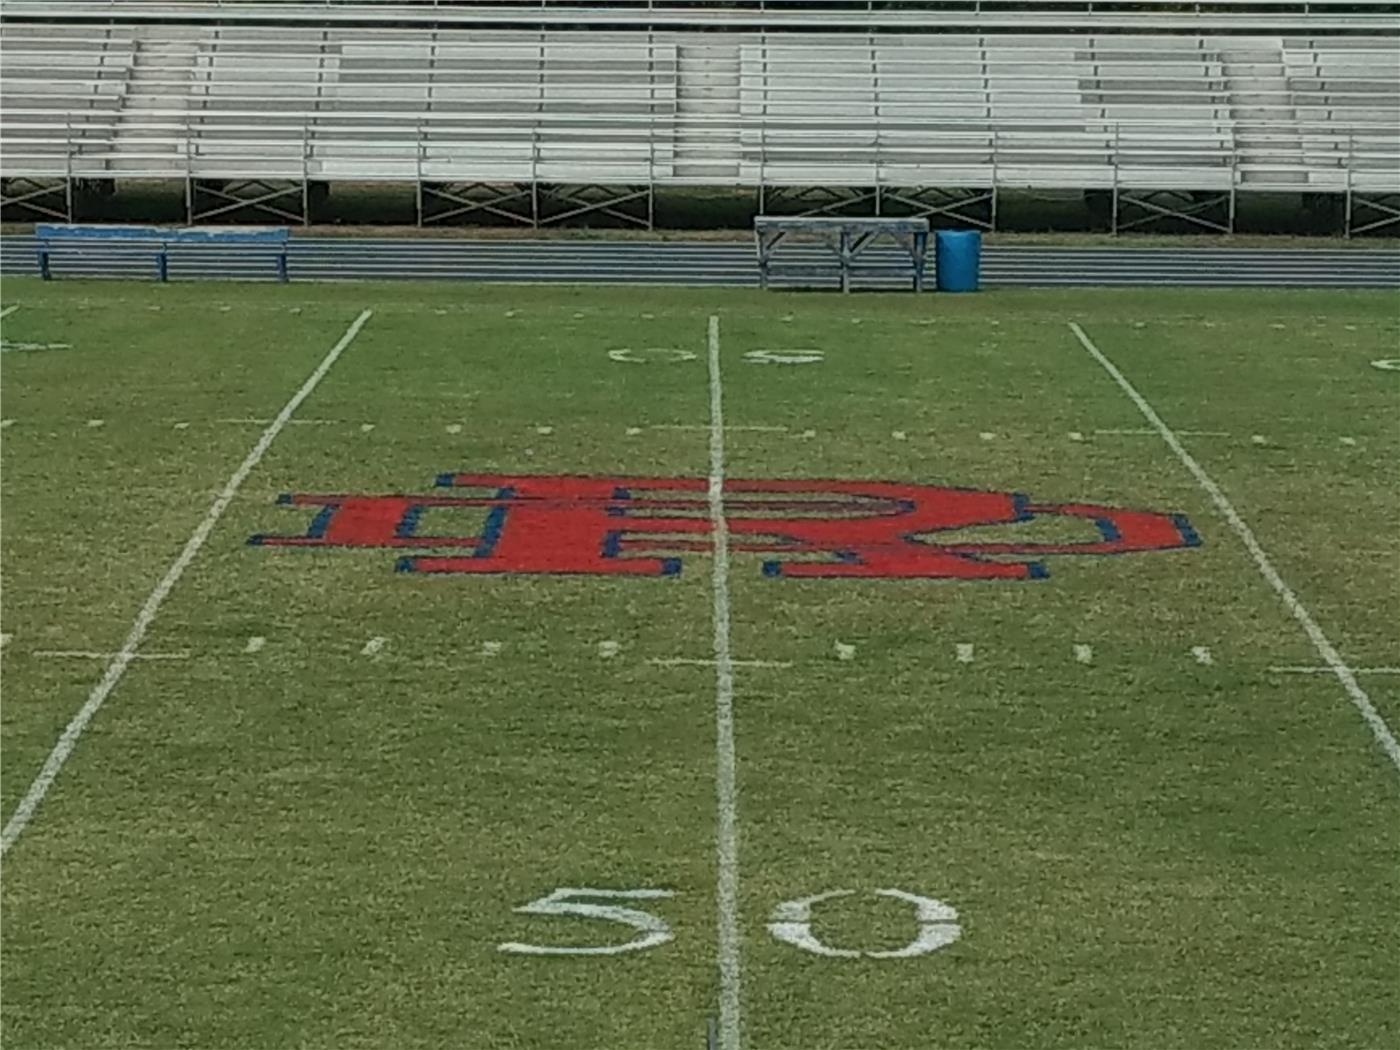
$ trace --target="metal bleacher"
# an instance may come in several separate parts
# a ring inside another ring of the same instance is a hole
[[[596,212],[646,225],[658,187],[720,186],[756,189],[761,206],[784,199],[822,210],[943,216],[993,226],[1001,190],[1083,190],[1120,229],[1167,214],[1210,228],[1231,229],[1239,193],[1285,191],[1338,208],[1353,233],[1400,221],[1400,17],[1395,6],[1367,0],[1289,4],[1228,0],[1201,6],[1144,3],[1124,12],[1063,0],[1020,12],[1001,2],[888,2],[868,7],[784,0],[716,5],[663,3],[525,4],[253,0],[158,3],[153,0],[7,0],[0,23],[0,167],[6,205],[71,219],[76,194],[111,191],[117,180],[173,179],[185,182],[191,221],[252,205],[281,220],[306,221],[314,196],[334,183],[398,182],[416,187],[420,222],[483,213],[539,224]]]

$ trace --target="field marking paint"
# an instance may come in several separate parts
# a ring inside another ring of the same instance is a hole
[[[249,639],[243,651],[246,654],[254,654],[262,650],[266,644],[266,638],[263,636],[252,636]]]
[[[534,427],[536,433],[539,435],[546,436],[553,434],[554,431],[552,426],[544,425]]]
[[[66,350],[72,349],[71,344],[60,343],[13,342],[6,340],[0,340],[0,353]]]
[[[362,433],[367,433],[375,429],[375,424],[371,423],[362,423],[359,428]]]
[[[600,658],[605,659],[610,659],[618,655],[621,646],[618,642],[610,640],[600,641],[597,645],[597,651]]]
[[[1251,436],[1251,441],[1254,445],[1261,446],[1268,444],[1265,435],[1255,434]]]
[[[13,633],[0,633],[0,650],[3,650],[13,638]]]
[[[189,428],[190,424],[188,421],[181,421],[173,424],[173,429],[178,430],[184,430]]]
[[[1096,429],[1092,432],[1097,435],[1112,436],[1155,436],[1159,432],[1151,428],[1108,428],[1106,429]],[[1230,432],[1198,430],[1183,430],[1177,432],[1178,436],[1220,437],[1231,437]]]
[[[734,671],[731,650],[729,580],[729,535],[724,505],[725,459],[719,316],[711,314],[708,325],[708,360],[710,413],[708,503],[712,539],[713,647],[715,660],[717,849],[717,951],[720,980],[718,1050],[741,1050],[741,962],[738,920],[739,842],[734,714]]]
[[[714,428],[708,424],[653,424],[650,429],[669,430],[704,430],[710,433]],[[785,432],[789,429],[785,426],[724,426],[723,430],[765,432]]]
[[[836,641],[834,644],[834,653],[839,661],[849,661],[854,660],[856,653],[856,646]]]
[[[1391,359],[1382,359],[1371,361],[1372,367],[1382,370],[1400,371],[1400,358],[1393,358]]]
[[[11,417],[6,419],[0,420],[0,428],[7,428],[13,425],[15,421]]]
[[[457,423],[445,425],[445,432],[451,435],[461,434],[463,427],[460,423]]]
[[[1273,666],[1268,668],[1269,673],[1298,674],[1335,674],[1335,669],[1330,666]],[[1349,669],[1353,675],[1395,675],[1400,674],[1400,667],[1358,667]]]
[[[13,304],[0,310],[0,320],[2,320],[15,312],[19,308],[19,304]]]
[[[897,441],[903,441],[907,440],[907,432],[900,430],[892,431],[892,438]]]
[[[693,351],[677,348],[668,348],[656,347],[635,349],[628,346],[607,351],[607,355],[610,360],[621,363],[674,363],[694,360],[698,355]]]
[[[872,890],[874,895],[906,901],[914,906],[918,929],[914,938],[902,948],[891,950],[865,951],[832,947],[815,936],[811,929],[813,905],[836,898],[852,896],[853,890],[833,890],[803,898],[780,902],[773,910],[767,927],[770,935],[780,942],[824,957],[843,958],[905,959],[924,955],[955,942],[962,934],[956,909],[941,901],[893,888]]]
[[[1086,644],[1076,644],[1072,647],[1075,660],[1081,664],[1091,664],[1093,659],[1093,652],[1092,647]]]
[[[1241,540],[1267,583],[1273,588],[1308,637],[1330,671],[1338,680],[1396,770],[1400,773],[1400,743],[1357,680],[1354,672],[1342,659],[1333,645],[1292,590],[1281,577],[1249,528],[1220,488],[1182,444],[1179,438],[1120,371],[1097,347],[1075,321],[1068,324],[1084,348],[1104,369],[1135,405],[1197,482]]]
[[[1190,651],[1197,663],[1203,665],[1213,665],[1213,657],[1210,648],[1205,646],[1193,646]]]
[[[716,666],[717,661],[713,659],[675,658],[651,658],[646,661],[651,665],[665,667],[694,666],[704,666],[709,667]],[[790,661],[740,660],[731,660],[729,664],[733,667],[772,668],[790,668],[795,665]]]
[[[815,429],[805,429],[800,436],[804,439],[810,439],[815,438],[817,433]]]
[[[185,545],[140,608],[121,650],[113,656],[103,675],[61,735],[39,773],[0,832],[0,858],[10,849],[36,812],[85,729],[122,678],[163,603],[200,550],[244,482],[304,401],[308,398],[371,317],[372,310],[363,310],[262,434],[215,499]]]
[[[88,428],[98,428],[104,425],[105,421],[101,419],[89,419],[86,424]]]
[[[1356,446],[1357,442],[1355,438],[1345,436],[1338,439],[1341,445],[1348,446]]]
[[[819,363],[824,360],[824,351],[812,349],[778,350],[757,349],[746,352],[743,356],[744,362],[752,364],[764,364],[797,365]]]
[[[1080,442],[1084,441],[1084,433],[1077,431],[1072,431],[1067,435],[1071,441]]]
[[[957,661],[961,663],[972,663],[974,660],[974,646],[970,643],[957,643],[955,647]]]
[[[640,427],[630,426],[625,429],[625,434],[628,436],[639,436],[642,432]]]
[[[612,955],[656,947],[673,939],[674,935],[669,925],[661,918],[639,909],[612,904],[586,903],[592,901],[615,899],[628,901],[666,899],[674,896],[673,891],[656,889],[614,890],[563,887],[513,910],[517,914],[543,915],[557,918],[573,916],[595,920],[605,920],[631,927],[638,933],[632,940],[619,944],[597,945],[540,945],[518,942],[498,943],[498,951],[515,954],[540,955]]]
[[[981,432],[979,435],[980,439],[984,441],[991,441],[995,439],[996,435],[992,432]]]
[[[216,422],[222,424],[254,425],[265,426],[272,424],[276,420],[251,417],[218,418]],[[340,421],[323,419],[294,419],[287,422],[293,425],[303,426],[308,425],[335,425]]]
[[[110,652],[83,650],[35,650],[31,655],[42,658],[113,659],[121,656],[122,652]],[[133,660],[178,660],[189,659],[191,654],[188,650],[169,653],[133,653],[127,658]]]
[[[364,645],[360,652],[361,656],[377,657],[383,650],[387,641],[386,637],[380,636],[373,636]]]
[[[502,648],[502,643],[495,641],[484,641],[481,645],[481,655],[487,657],[496,657],[500,655]]]

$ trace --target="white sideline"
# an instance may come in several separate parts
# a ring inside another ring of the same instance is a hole
[[[1331,672],[1338,680],[1396,770],[1400,773],[1400,743],[1357,680],[1355,673],[1343,660],[1311,615],[1281,577],[1249,528],[1219,487],[1184,447],[1178,437],[1120,371],[1099,349],[1076,322],[1069,322],[1069,326],[1085,349],[1104,369],[1135,405],[1191,474],[1244,544],[1265,580],[1269,583],[1298,622]]]
[[[718,315],[709,317],[708,350],[710,409],[710,468],[708,482],[708,505],[712,531],[713,553],[712,579],[716,697],[717,762],[716,779],[717,807],[717,867],[718,961],[720,976],[720,1008],[717,1050],[741,1050],[741,968],[738,923],[738,838],[736,765],[733,707],[733,667],[730,638],[729,559],[729,536],[724,505],[724,432]]]
[[[372,311],[364,309],[267,428],[217,496],[180,553],[142,605],[122,647],[113,657],[103,676],[61,735],[40,771],[0,833],[0,858],[8,851],[28,824],[76,745],[78,739],[121,679],[128,665],[136,658],[138,649],[164,601],[204,544],[243,483],[296,411],[321,381],[372,315]]]

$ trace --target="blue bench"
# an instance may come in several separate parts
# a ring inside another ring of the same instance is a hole
[[[35,231],[40,276],[51,281],[56,262],[68,262],[81,274],[84,261],[101,260],[107,273],[124,266],[137,272],[153,264],[155,278],[163,283],[170,279],[171,250],[199,264],[200,276],[255,277],[261,272],[285,283],[288,279],[288,227],[220,227],[166,228],[149,226],[38,224]]]

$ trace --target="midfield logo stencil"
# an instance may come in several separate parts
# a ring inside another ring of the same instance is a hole
[[[1190,523],[1182,515],[1078,503],[1038,503],[1021,494],[883,481],[748,479],[726,481],[724,505],[731,551],[766,554],[761,571],[769,577],[927,579],[1037,579],[1048,575],[1043,556],[1102,555],[1181,549],[1201,543]],[[679,574],[686,554],[709,552],[711,528],[706,479],[453,473],[438,476],[436,495],[285,494],[280,504],[316,510],[304,535],[253,535],[250,544],[286,547],[382,548],[400,551],[397,570],[428,573],[571,574],[657,576]],[[1082,520],[1097,529],[1097,538],[1059,544],[1018,539],[1018,527],[1045,515]],[[1005,537],[972,542],[945,535],[958,529],[1005,527]],[[420,528],[429,514],[439,532]]]

